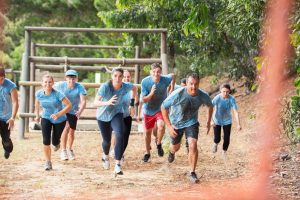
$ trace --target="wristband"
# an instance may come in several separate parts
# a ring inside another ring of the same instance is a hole
[[[134,106],[135,99],[134,98],[130,100],[130,106]]]

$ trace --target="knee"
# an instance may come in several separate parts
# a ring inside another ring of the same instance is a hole
[[[47,139],[44,138],[43,140],[43,144],[46,145],[50,145],[50,141],[51,140]]]
[[[197,142],[196,141],[193,141],[189,142],[189,151],[192,153],[196,153],[197,151]]]

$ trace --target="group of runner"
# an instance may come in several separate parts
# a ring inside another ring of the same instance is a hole
[[[231,110],[234,111],[238,129],[241,129],[237,107],[234,97],[230,95],[230,84],[225,84],[220,87],[220,93],[212,101],[207,93],[199,88],[199,75],[195,73],[188,74],[186,78],[181,82],[181,86],[175,85],[175,74],[162,75],[162,68],[157,62],[151,65],[150,75],[144,78],[141,83],[141,97],[137,98],[137,89],[131,82],[130,72],[117,67],[112,70],[111,79],[101,85],[95,97],[94,104],[97,108],[96,116],[102,139],[102,162],[104,170],[110,168],[109,154],[112,142],[112,133],[114,133],[113,147],[115,164],[114,173],[118,175],[123,175],[121,161],[127,146],[132,124],[132,118],[135,114],[134,106],[142,102],[143,123],[145,139],[145,153],[142,160],[147,163],[151,157],[151,136],[154,131],[157,153],[159,157],[163,157],[165,152],[162,147],[162,139],[165,133],[165,124],[168,128],[171,141],[167,162],[172,163],[175,159],[175,154],[180,148],[182,136],[185,134],[190,170],[189,177],[191,181],[197,183],[199,180],[195,171],[198,157],[197,143],[199,131],[198,113],[199,107],[203,105],[207,106],[208,114],[206,123],[207,133],[213,125],[214,133],[214,144],[212,150],[214,154],[221,139],[221,130],[223,126],[224,136],[223,151],[225,155],[229,145],[232,121]],[[42,88],[36,92],[35,111],[35,121],[41,123],[45,158],[45,170],[52,170],[50,143],[52,143],[54,152],[61,148],[60,160],[72,160],[76,158],[73,150],[74,134],[78,120],[86,105],[86,98],[87,92],[81,84],[77,83],[78,73],[74,70],[68,70],[65,74],[66,81],[62,81],[55,84],[52,76],[48,74],[42,77]],[[10,136],[10,131],[13,126],[18,108],[18,103],[16,85],[5,77],[5,69],[0,69],[0,129],[5,158],[8,158],[13,149],[13,145]]]

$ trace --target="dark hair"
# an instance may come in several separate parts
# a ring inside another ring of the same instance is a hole
[[[158,63],[155,63],[151,64],[151,70],[158,68],[162,70],[162,68],[160,64]]]
[[[225,83],[220,86],[220,90],[223,88],[225,88],[229,90],[231,94],[231,89],[230,84],[226,83]]]
[[[4,68],[0,68],[0,77],[5,77],[5,69]]]
[[[115,72],[120,72],[123,76],[124,71],[121,67],[117,67],[112,69],[112,74]]]
[[[186,80],[190,77],[191,77],[199,81],[200,79],[199,75],[196,73],[191,73],[187,75]]]
[[[182,78],[181,80],[181,84],[182,83],[186,85],[186,78]]]

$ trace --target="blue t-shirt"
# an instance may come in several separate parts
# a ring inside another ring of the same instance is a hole
[[[97,108],[96,116],[97,120],[99,120],[107,122],[111,121],[114,116],[119,113],[123,113],[124,111],[123,106],[128,100],[127,93],[131,93],[130,92],[133,87],[133,83],[124,83],[123,81],[121,88],[117,90],[114,89],[110,81],[107,81],[107,82],[101,85],[98,91],[97,96],[101,96],[102,98],[101,102],[102,101],[108,101],[115,95],[117,96],[117,100],[115,103],[115,105],[101,106]]]
[[[233,109],[237,110],[237,107],[236,102],[234,97],[230,95],[229,96],[227,99],[224,99],[221,94],[218,94],[212,101],[212,102],[214,106],[213,120],[216,125],[221,125],[219,126],[227,125],[232,123],[231,109]]]
[[[181,87],[183,88],[178,89],[173,92],[166,98],[162,104],[162,105],[165,109],[169,109],[169,114],[170,120],[172,124],[176,129],[180,129],[192,126],[198,122],[198,111],[200,106],[205,105],[209,107],[212,107],[213,105],[209,96],[207,93],[199,89],[196,96],[192,96],[187,93],[187,88],[185,87]]]
[[[123,105],[123,118],[125,118],[129,116],[130,116],[129,108],[130,104],[131,98],[130,92],[129,92],[125,94],[124,99],[126,99],[126,100]]]
[[[143,110],[142,108],[143,113],[147,115],[152,116],[159,112],[160,111],[160,107],[163,101],[166,99],[167,95],[167,89],[170,84],[172,81],[172,75],[165,75],[167,76],[162,75],[160,78],[159,82],[157,83],[154,82],[151,76],[148,76],[143,79],[141,83],[141,90],[142,96],[146,96],[150,93],[151,89],[154,84],[156,85],[156,89],[154,94],[149,102],[143,104]]]
[[[183,86],[175,84],[174,89],[174,91],[182,87]]]
[[[66,81],[62,81],[55,84],[54,87],[56,90],[62,93],[69,99],[72,104],[72,108],[68,113],[75,115],[79,108],[80,98],[81,95],[85,96],[87,93],[84,87],[79,83],[75,83],[74,87],[69,89]]]
[[[5,78],[3,83],[4,84],[0,85],[0,120],[5,122],[11,118],[12,112],[12,105],[11,92],[15,87],[16,89],[16,84],[14,83],[10,80],[6,78]]]
[[[41,117],[45,119],[48,119],[51,123],[56,124],[60,123],[66,120],[66,116],[65,114],[59,117],[55,120],[49,117],[51,116],[51,115],[56,113],[63,109],[63,105],[62,101],[65,97],[65,95],[53,89],[50,95],[45,95],[43,90],[38,90],[35,95],[36,99],[39,100],[40,104],[40,105],[43,109]]]

